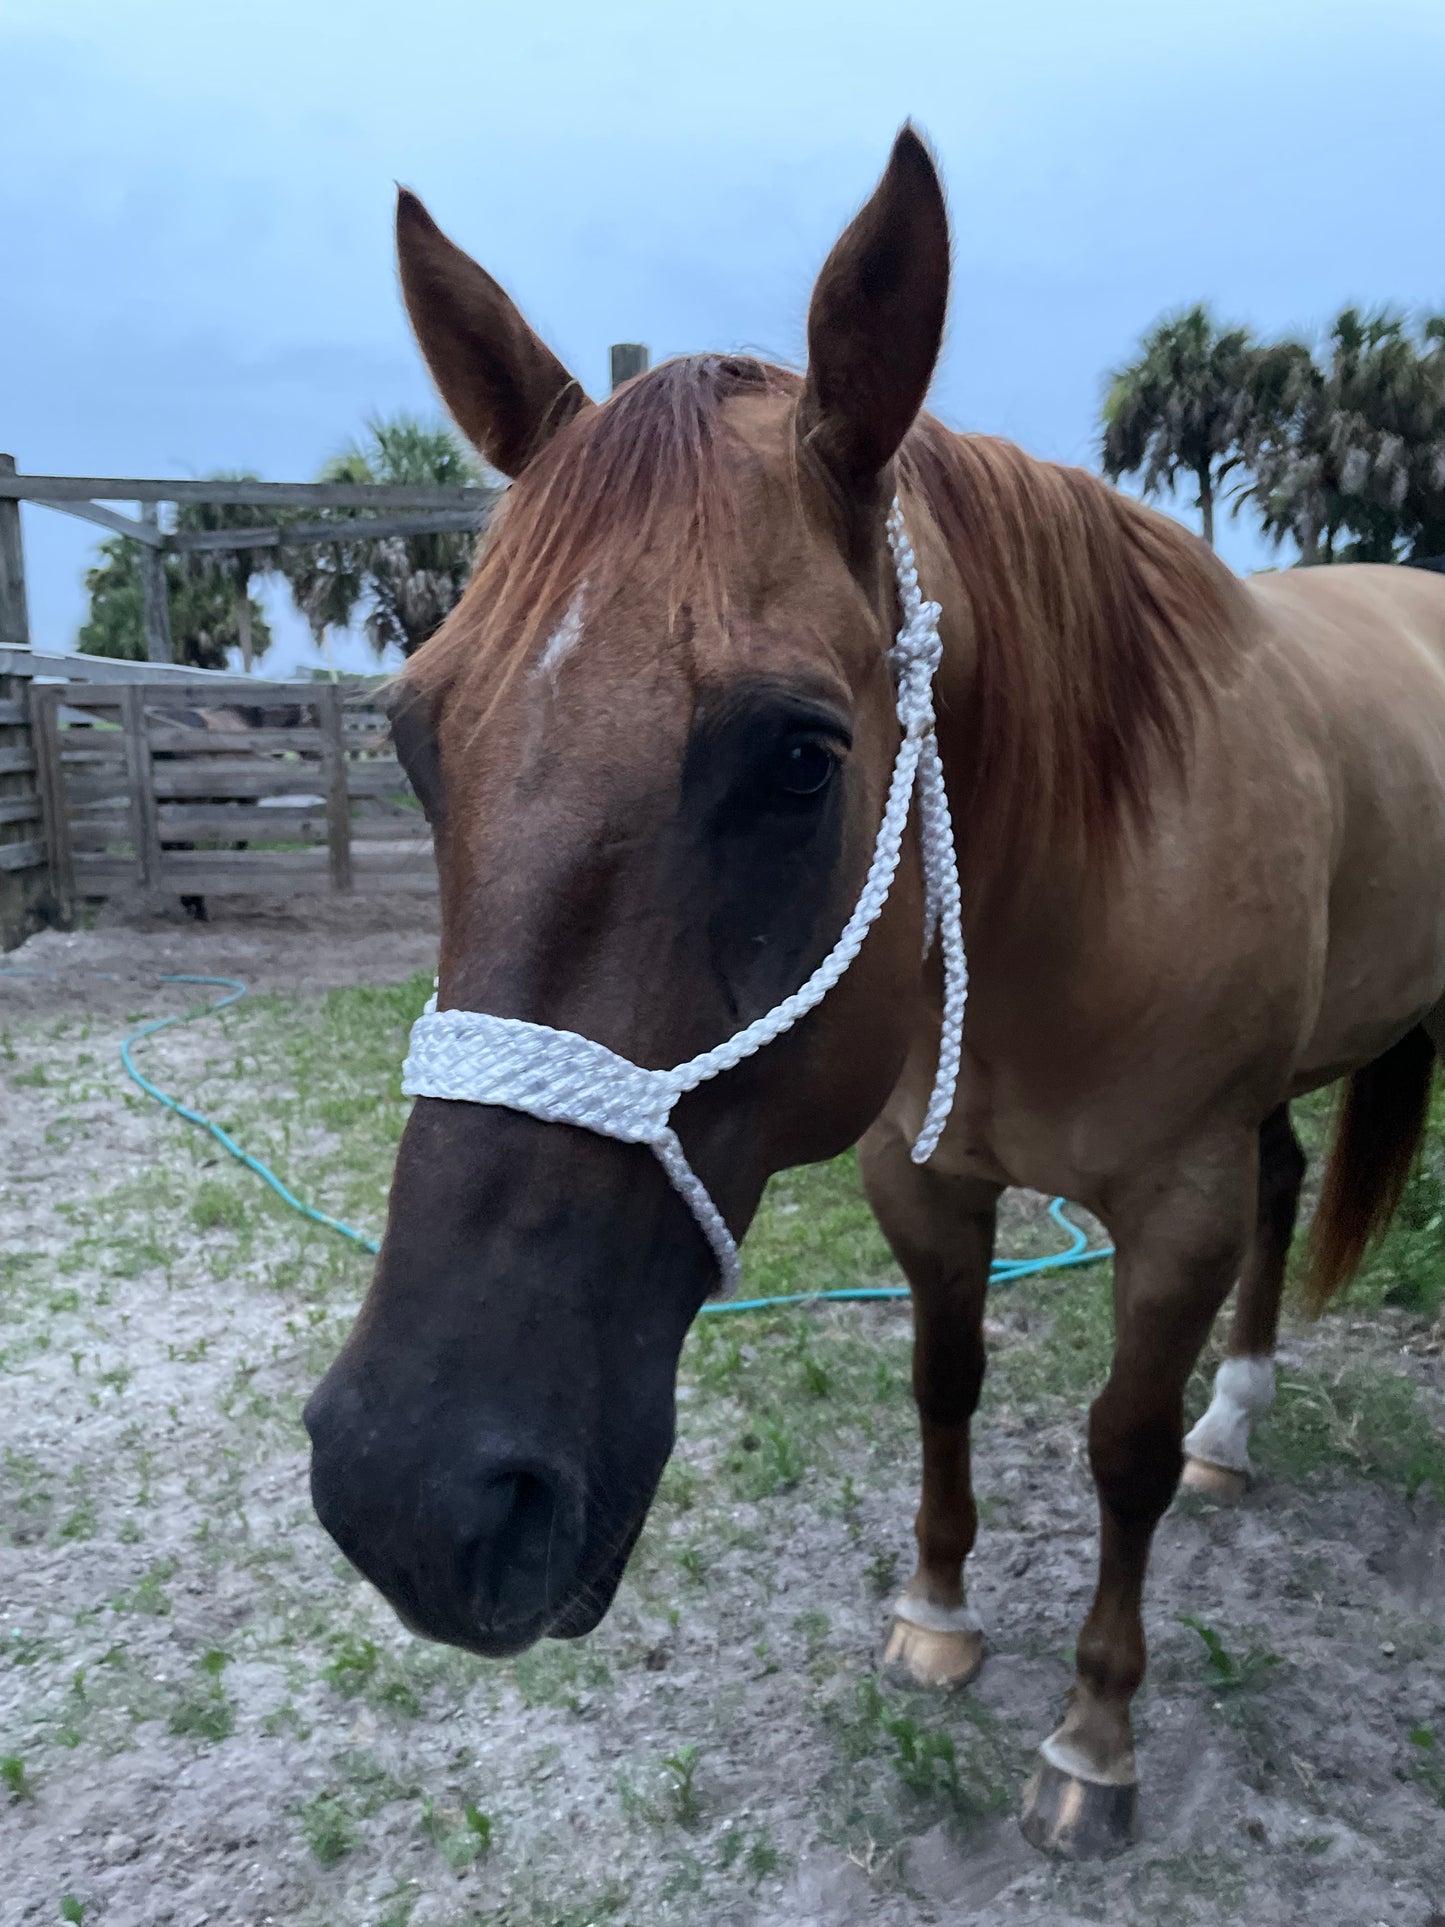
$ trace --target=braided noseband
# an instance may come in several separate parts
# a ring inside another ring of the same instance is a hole
[[[939,1058],[934,1087],[911,1158],[921,1164],[933,1153],[951,1111],[958,1070],[967,981],[952,825],[935,731],[931,686],[941,659],[940,606],[922,598],[913,551],[896,498],[886,525],[904,618],[889,657],[896,677],[898,719],[904,730],[869,871],[856,906],[837,941],[803,986],[723,1043],[670,1070],[645,1069],[580,1035],[516,1019],[460,1010],[436,1011],[434,996],[413,1028],[401,1084],[405,1094],[504,1107],[651,1147],[714,1251],[725,1292],[736,1284],[740,1270],[737,1246],[721,1214],[687,1159],[669,1119],[679,1097],[759,1051],[810,1012],[844,975],[882,909],[894,879],[915,788],[919,797],[925,900],[924,950],[941,939],[945,988]]]

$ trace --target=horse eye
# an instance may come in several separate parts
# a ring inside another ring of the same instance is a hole
[[[782,751],[776,782],[777,788],[792,797],[809,798],[818,796],[827,788],[836,768],[836,757],[828,748],[814,739],[802,738],[788,743]]]

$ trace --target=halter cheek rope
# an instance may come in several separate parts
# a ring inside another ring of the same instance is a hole
[[[967,982],[953,831],[935,729],[931,687],[941,659],[940,605],[922,598],[913,551],[896,498],[886,525],[902,611],[902,626],[889,653],[896,680],[898,718],[903,731],[872,861],[857,904],[835,945],[801,988],[726,1041],[671,1070],[645,1069],[581,1035],[517,1019],[460,1010],[437,1011],[434,996],[413,1029],[401,1080],[404,1094],[506,1107],[545,1121],[565,1122],[617,1140],[650,1146],[715,1253],[724,1292],[732,1289],[741,1274],[737,1246],[718,1208],[692,1169],[669,1119],[680,1096],[760,1051],[811,1011],[845,974],[882,909],[895,876],[914,792],[918,790],[925,894],[924,953],[942,943],[944,998],[937,1074],[912,1159],[921,1164],[932,1155],[951,1111],[958,1072]]]

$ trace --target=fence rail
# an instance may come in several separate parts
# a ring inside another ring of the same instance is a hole
[[[254,702],[204,710],[187,708],[169,681],[115,685],[34,685],[33,702],[53,889],[63,913],[79,899],[157,892],[193,899],[240,894],[266,896],[379,890],[429,893],[436,888],[430,833],[394,753],[372,688],[327,683],[253,690]]]

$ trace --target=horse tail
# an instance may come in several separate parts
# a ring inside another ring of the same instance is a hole
[[[1307,1297],[1317,1313],[1352,1279],[1371,1241],[1383,1233],[1397,1207],[1420,1148],[1427,1122],[1435,1051],[1424,1029],[1416,1026],[1381,1056],[1352,1074],[1339,1116],[1311,1236]]]

